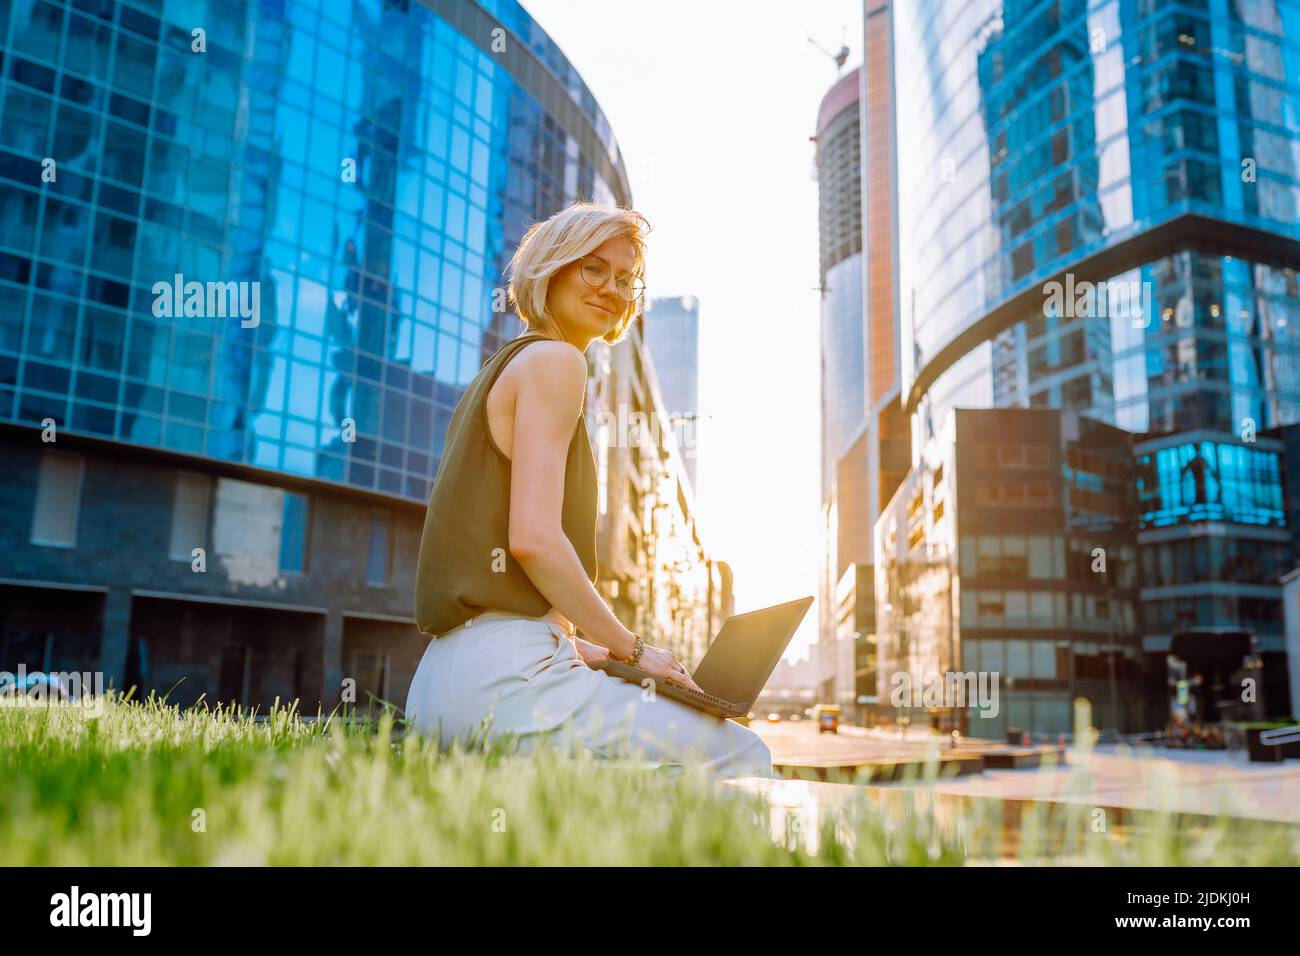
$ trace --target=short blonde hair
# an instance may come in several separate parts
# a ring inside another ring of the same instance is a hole
[[[509,302],[530,330],[558,337],[561,333],[547,306],[549,283],[553,275],[563,267],[587,255],[610,239],[621,236],[629,238],[635,250],[634,274],[644,278],[645,238],[651,227],[643,215],[633,210],[611,205],[579,201],[570,205],[543,222],[535,223],[527,230],[510,263],[508,293]],[[637,312],[638,302],[629,302],[614,326],[602,339],[611,344],[620,342]]]

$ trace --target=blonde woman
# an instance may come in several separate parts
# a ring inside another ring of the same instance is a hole
[[[426,515],[417,570],[416,621],[431,638],[413,679],[406,705],[407,726],[439,736],[441,742],[508,735],[526,751],[544,740],[589,749],[599,757],[646,759],[659,763],[697,762],[722,775],[771,775],[771,753],[755,732],[590,668],[588,663],[612,654],[664,680],[697,686],[673,654],[623,626],[595,589],[597,488],[594,459],[583,417],[587,369],[584,352],[594,340],[616,343],[623,338],[643,296],[646,220],[635,211],[602,204],[576,203],[527,231],[510,265],[509,300],[528,329],[492,356],[468,386],[452,416]]]

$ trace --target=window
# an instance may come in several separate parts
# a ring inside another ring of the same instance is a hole
[[[50,450],[45,450],[41,457],[30,541],[34,544],[61,547],[74,547],[76,543],[83,470],[83,460],[80,455]]]
[[[1027,542],[1026,537],[1021,535],[1003,536],[1002,543],[1002,565],[1003,573],[1017,577],[1025,577],[1028,571]]]
[[[177,474],[173,506],[171,537],[169,552],[171,559],[190,562],[195,548],[206,547],[206,533],[210,480],[207,475],[185,472]]]
[[[1018,467],[1024,465],[1024,446],[1017,444],[1002,444],[997,446],[998,450],[998,465],[1002,467]]]
[[[1030,592],[1030,614],[1034,626],[1054,626],[1053,613],[1053,594],[1049,592]]]
[[[1030,642],[1031,657],[1030,676],[1035,679],[1054,680],[1058,678],[1058,649],[1054,642],[1040,640]]]
[[[1006,640],[1006,674],[1011,677],[1022,678],[1031,677],[1030,662],[1030,642],[1025,640]]]
[[[912,498],[909,503],[907,510],[907,515],[909,519],[915,517],[919,512],[923,505],[923,497],[919,490]]]
[[[959,567],[961,576],[974,576],[977,572],[978,560],[977,556],[979,537],[969,535],[961,535],[959,542],[959,550],[960,558]]]
[[[367,556],[366,580],[369,585],[385,587],[389,582],[391,546],[393,519],[390,513],[376,510],[372,512],[371,518]]]
[[[282,571],[301,574],[306,573],[309,541],[309,509],[307,495],[285,492],[284,497],[280,552],[280,567]]]
[[[1024,591],[1009,591],[1004,594],[1005,612],[1011,624],[1024,627],[1027,623],[1028,613],[1028,594]]]
[[[1003,618],[1005,611],[1005,607],[1002,592],[977,592],[976,603],[977,617],[982,624],[989,618]]]
[[[980,668],[986,672],[997,672],[1001,674],[1006,674],[1005,657],[1005,642],[1000,639],[985,639],[978,642],[980,646]]]

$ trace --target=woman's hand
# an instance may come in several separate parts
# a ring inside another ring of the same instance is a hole
[[[704,693],[670,651],[647,644],[637,666],[654,677]]]
[[[574,641],[579,655],[584,662],[589,665],[596,662],[610,658],[610,651],[604,647],[575,636]]]

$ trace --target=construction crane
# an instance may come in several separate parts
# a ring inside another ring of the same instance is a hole
[[[850,54],[850,49],[843,41],[843,35],[844,31],[842,28],[842,40],[840,48],[837,53],[832,53],[818,43],[811,37],[807,37],[808,42],[829,58],[833,60],[837,68],[837,73],[842,70]]]

